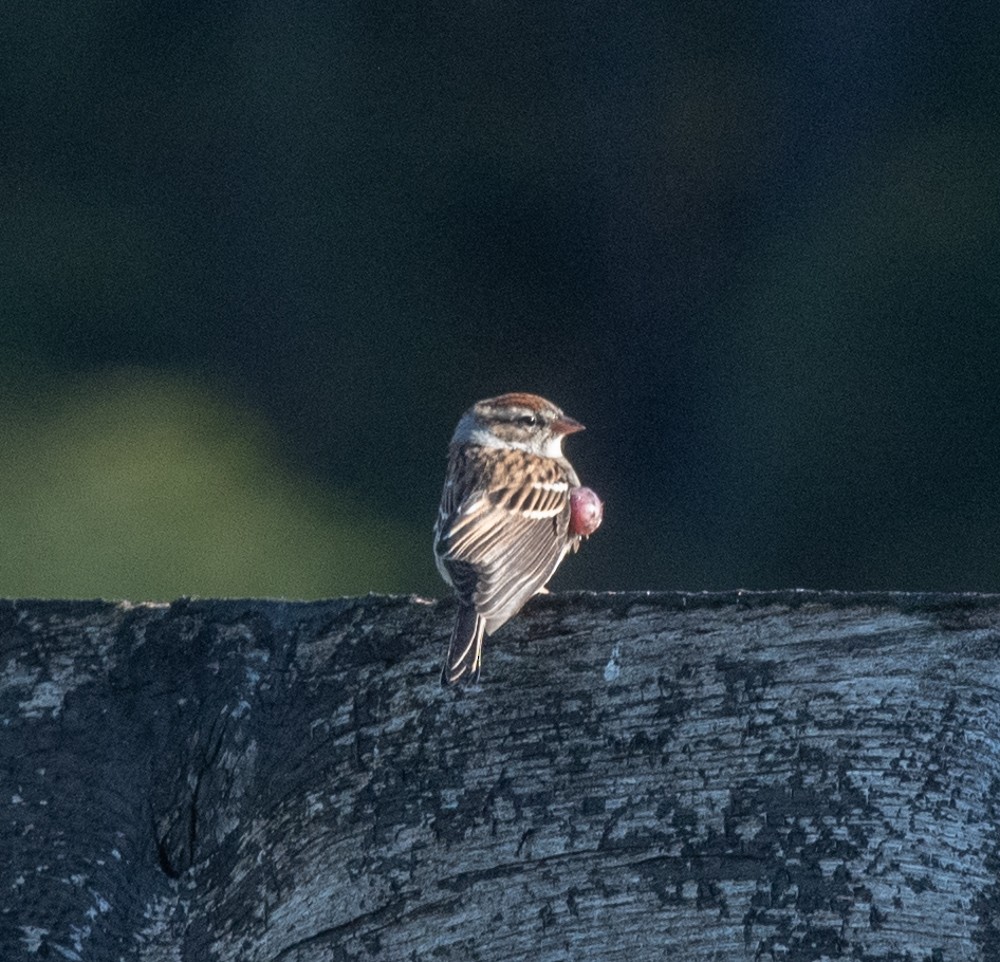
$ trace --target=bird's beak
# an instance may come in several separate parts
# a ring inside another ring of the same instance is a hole
[[[558,435],[567,435],[585,430],[585,426],[573,419],[565,415],[562,415],[552,422],[551,428],[552,432]]]

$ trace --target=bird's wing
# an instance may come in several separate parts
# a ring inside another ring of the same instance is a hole
[[[460,598],[473,602],[477,611],[485,620],[487,633],[492,633],[510,618],[549,580],[571,543],[568,533],[570,509],[568,479],[553,461],[553,470],[535,483],[517,487],[496,488],[486,485],[470,492],[466,498],[458,500],[446,490],[442,500],[438,529],[438,553]]]

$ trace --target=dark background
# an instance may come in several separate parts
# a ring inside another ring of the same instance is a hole
[[[557,587],[644,588],[806,587],[995,590],[1000,524],[1000,443],[998,429],[1000,141],[996,6],[877,3],[365,3],[31,2],[12,0],[2,15],[0,306],[0,594],[168,598],[182,593],[317,596],[372,590],[440,592],[429,549],[448,438],[461,411],[477,398],[513,389],[542,392],[589,426],[567,446],[581,477],[606,498],[606,525],[558,575]]]

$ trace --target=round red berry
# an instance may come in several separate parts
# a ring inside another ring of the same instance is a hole
[[[571,513],[569,527],[571,533],[586,538],[595,532],[601,524],[603,517],[603,505],[599,497],[592,489],[581,486],[573,489],[570,494]]]

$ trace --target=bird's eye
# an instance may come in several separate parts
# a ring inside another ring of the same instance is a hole
[[[537,415],[523,415],[516,418],[517,423],[526,426],[533,426],[538,424],[539,422]]]

